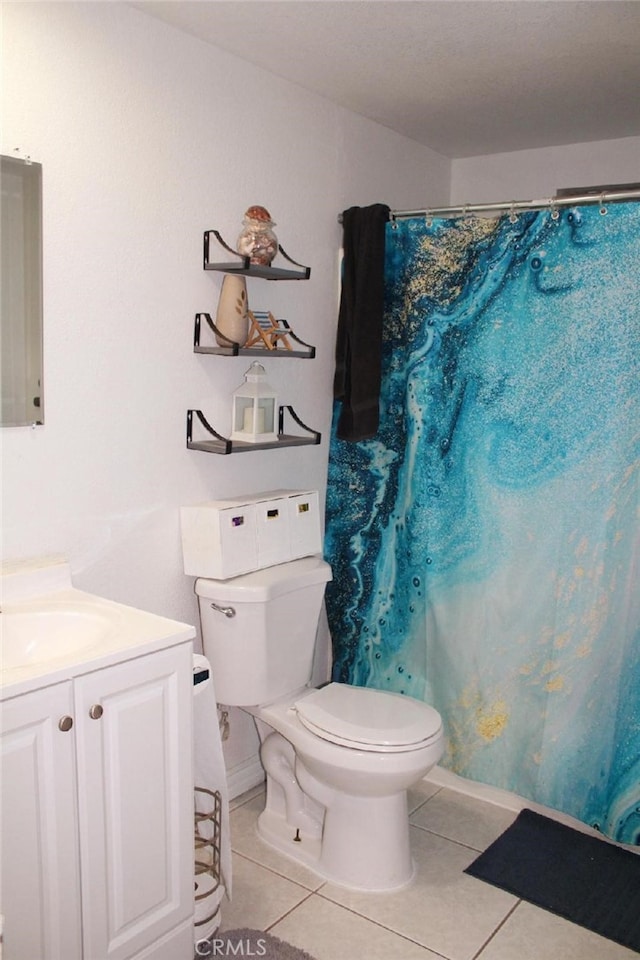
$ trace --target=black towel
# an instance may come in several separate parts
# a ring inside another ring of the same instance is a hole
[[[385,226],[389,218],[389,207],[383,204],[375,204],[368,207],[351,207],[343,212],[344,250],[343,271],[336,348],[336,366],[334,382],[334,397],[342,402],[337,428],[337,437],[342,440],[357,441],[371,438],[377,433],[379,422],[379,405],[384,285]]]

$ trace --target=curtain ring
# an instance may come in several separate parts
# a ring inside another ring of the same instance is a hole
[[[600,207],[599,212],[602,216],[607,215],[608,211],[607,207],[604,204],[604,199],[605,195],[603,192],[600,196]]]
[[[514,224],[518,221],[518,217],[515,211],[515,201],[512,201],[510,208],[510,212],[509,219],[510,223]]]
[[[552,199],[549,203],[550,216],[553,221],[557,221],[559,218],[559,212]]]
[[[397,230],[397,221],[394,213],[390,212],[391,227],[393,230]]]
[[[425,211],[425,224],[427,227],[431,227],[433,223],[433,219],[430,211],[428,207]]]

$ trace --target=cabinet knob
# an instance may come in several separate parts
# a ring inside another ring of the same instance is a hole
[[[89,711],[89,715],[91,719],[100,719],[103,714],[103,707],[99,704],[95,704],[90,707]]]
[[[70,715],[66,715],[61,717],[58,723],[59,729],[63,732],[68,732],[72,728],[73,724],[73,719]]]

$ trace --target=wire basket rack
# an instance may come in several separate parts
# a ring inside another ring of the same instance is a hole
[[[194,831],[195,857],[195,899],[196,907],[194,924],[196,928],[210,924],[218,912],[221,896],[221,873],[220,862],[221,840],[221,821],[222,801],[220,792],[196,787],[195,792]]]

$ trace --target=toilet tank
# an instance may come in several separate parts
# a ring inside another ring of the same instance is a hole
[[[200,578],[196,580],[195,589],[199,605],[204,654],[210,662],[217,701],[225,705],[248,706],[268,703],[304,686],[311,677],[316,633],[326,583],[332,579],[331,567],[319,556],[311,556],[222,581]]]

